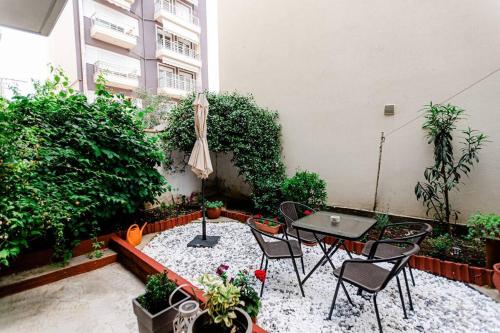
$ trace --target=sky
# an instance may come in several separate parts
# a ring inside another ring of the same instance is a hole
[[[0,43],[0,78],[4,78],[25,81],[19,88],[23,91],[31,86],[31,79],[42,80],[48,76],[48,39],[47,37],[8,28],[0,26],[0,32],[1,36]]]

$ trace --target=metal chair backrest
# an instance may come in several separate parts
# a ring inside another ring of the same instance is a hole
[[[401,237],[392,238],[392,239],[410,242],[410,243],[420,245],[428,234],[432,232],[433,228],[430,224],[422,222],[403,222],[397,223],[390,224],[384,227],[380,233],[379,240],[383,238],[385,233],[387,229],[391,229],[398,228],[400,229],[405,228],[409,230],[409,234]]]
[[[280,206],[279,210],[282,216],[284,217],[286,225],[288,229],[292,229],[292,223],[300,218],[297,209],[298,208],[303,210],[304,212],[305,210],[316,211],[306,205],[297,202],[289,201],[285,201],[280,204]]]

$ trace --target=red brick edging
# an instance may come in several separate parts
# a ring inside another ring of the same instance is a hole
[[[37,276],[11,284],[5,285],[0,287],[0,298],[44,285],[58,281],[63,279],[69,277],[92,271],[113,263],[117,261],[117,254],[112,254],[101,258],[75,265],[66,267],[58,270]]]
[[[165,271],[167,269],[168,276],[171,280],[175,281],[177,285],[186,284],[186,286],[182,289],[192,296],[196,295],[197,298],[202,302],[204,302],[203,291],[194,286],[190,282],[174,272],[168,269],[153,259],[131,245],[117,235],[111,237],[110,246],[111,248],[118,253],[118,261],[129,270],[135,274],[144,283],[149,275]],[[254,323],[253,330],[254,333],[266,333],[266,331]]]
[[[413,255],[408,264],[413,268],[428,272],[440,276],[457,281],[462,282],[475,284],[481,286],[486,285],[494,289],[492,278],[493,274],[493,270],[481,267],[477,267],[466,264],[440,260],[440,259],[425,256]],[[222,212],[222,216],[237,220],[241,222],[244,222],[252,216],[240,212],[223,210]],[[345,241],[344,246],[350,251],[360,255],[365,243],[362,242],[354,241]],[[327,239],[327,241],[332,241],[332,239]]]

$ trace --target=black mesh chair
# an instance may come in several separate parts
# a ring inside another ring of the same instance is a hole
[[[421,222],[403,222],[397,223],[389,224],[383,228],[378,238],[378,241],[385,239],[388,239],[402,241],[406,241],[412,244],[420,245],[428,234],[432,232],[432,227],[430,224]],[[404,253],[407,249],[388,243],[381,243],[374,254],[374,258],[381,259],[395,257]],[[413,310],[413,304],[409,287],[408,280],[405,268],[403,266],[403,273],[408,296],[410,309]],[[365,246],[362,251],[362,255],[368,256],[375,241],[371,240],[371,241],[366,242]],[[413,286],[416,286],[411,267],[408,266]],[[390,235],[395,231],[399,235],[397,236]]]
[[[405,318],[407,318],[403,295],[400,281],[398,275],[408,262],[410,256],[416,253],[420,250],[419,246],[410,242],[391,240],[381,240],[373,243],[367,260],[357,259],[352,259],[344,261],[341,268],[334,270],[334,274],[338,280],[328,318],[330,320],[336,303],[339,287],[342,286],[349,302],[354,305],[346,290],[344,282],[348,283],[356,287],[360,290],[367,292],[373,295],[373,300],[379,331],[383,333],[377,302],[377,294],[385,288],[392,278],[396,278],[399,293]],[[380,259],[374,259],[377,248],[385,244],[389,244],[403,248],[404,250],[400,255],[388,258]],[[381,263],[390,263],[394,264],[391,269],[386,269],[380,266]]]
[[[295,258],[302,258],[303,254],[298,241],[285,239],[270,235],[260,230],[256,227],[254,218],[248,218],[247,223],[251,229],[251,231],[263,253],[260,268],[261,270],[265,258],[265,266],[264,270],[267,274],[269,260],[278,259],[291,259],[295,271],[302,296],[305,296]],[[265,283],[264,279],[261,287],[260,296],[262,297]],[[268,240],[264,238],[268,238],[273,240]]]

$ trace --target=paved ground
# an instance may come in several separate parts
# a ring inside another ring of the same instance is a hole
[[[144,285],[133,274],[126,270],[119,264],[115,263],[94,271],[65,279],[57,282],[0,299],[0,332],[5,333],[52,333],[57,332],[88,333],[97,332],[101,333],[116,332],[122,333],[137,332],[137,325],[131,302],[133,298],[141,294],[144,289]]]

